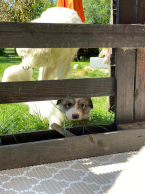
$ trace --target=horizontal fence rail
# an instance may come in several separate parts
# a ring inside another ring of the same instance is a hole
[[[114,95],[115,87],[115,78],[113,77],[111,78],[94,78],[82,79],[56,80],[41,81],[21,82],[4,82],[0,83],[0,104],[22,102],[33,101],[50,100],[68,98],[80,98],[102,96],[110,96]]]
[[[57,162],[78,159],[83,158],[87,158],[97,156],[102,156],[112,154],[127,152],[139,150],[144,144],[145,134],[145,129],[140,130],[136,129],[131,130],[124,130],[116,132],[112,132],[100,134],[92,134],[80,136],[69,138],[61,138],[53,140],[45,140],[33,142],[24,143],[9,145],[0,146],[0,170],[5,170],[15,168],[19,168],[27,166],[39,165],[41,164]]]
[[[115,48],[124,47],[145,47],[145,25],[105,25],[83,24],[53,24],[31,23],[4,22],[0,22],[0,47],[9,48],[74,48],[87,48],[110,47]]]

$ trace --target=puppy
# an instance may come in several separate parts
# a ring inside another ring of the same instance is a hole
[[[39,80],[47,80],[52,78],[52,77],[56,79],[65,79],[70,71],[71,69],[71,62],[74,56],[77,52],[79,48],[17,48],[17,52],[19,56],[23,59],[22,61],[24,69],[29,69],[30,67],[39,68],[40,68],[39,75]],[[51,8],[47,9],[44,13],[42,13],[41,17],[31,22],[38,23],[70,23],[82,24],[82,22],[76,11],[72,10],[73,9],[58,7],[53,7],[55,8]]]
[[[33,70],[31,67],[28,71],[23,69],[23,68],[22,64],[18,65],[14,65],[9,67],[5,70],[3,75],[2,82],[7,82],[22,81],[30,81],[32,77],[33,71]]]
[[[91,110],[93,107],[92,100],[89,98],[77,98],[75,99],[64,99],[60,100],[46,101],[30,102],[24,103],[27,104],[29,106],[29,110],[30,114],[37,115],[42,119],[46,119],[47,118],[49,122],[49,127],[52,123],[56,123],[61,126],[62,126],[65,119],[65,118],[67,119],[76,121],[86,119],[90,119],[91,114]]]

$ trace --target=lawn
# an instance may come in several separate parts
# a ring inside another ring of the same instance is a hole
[[[6,104],[0,105],[0,134],[15,133],[30,131],[40,130],[47,129],[49,128],[48,124],[46,120],[42,120],[37,116],[30,115],[29,112],[28,107],[25,105],[20,103],[14,104]],[[92,124],[109,123],[114,121],[114,113],[112,113],[108,112],[107,101],[107,97],[96,97],[92,99],[94,107],[92,111],[92,119],[91,123],[89,122],[91,121],[69,122],[71,121],[66,120],[64,125],[67,127],[70,126],[83,125],[87,124]],[[88,62],[72,62],[72,71],[69,75],[68,77],[72,79],[81,78],[107,77],[108,77],[108,72],[104,71],[103,72],[97,69],[91,69],[90,67],[90,63]],[[6,49],[6,54],[4,55],[0,55],[0,82],[2,79],[3,73],[6,68],[10,66],[20,64],[21,62],[21,58],[14,54],[13,49]],[[38,69],[34,69],[32,80],[37,80],[38,76]],[[75,64],[79,64],[77,69],[73,69],[73,68]]]

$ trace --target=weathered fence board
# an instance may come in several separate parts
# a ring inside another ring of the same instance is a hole
[[[144,121],[145,119],[145,48],[143,49],[138,49],[137,52],[137,59],[136,72],[136,76],[135,93],[135,120],[136,122],[140,121]]]
[[[145,119],[145,85],[145,48],[138,48],[137,51],[136,72],[136,76],[135,93],[135,121],[144,121]],[[145,1],[143,0],[138,0],[138,7],[137,18],[138,18],[137,22],[143,24],[145,23],[145,11],[144,13]]]
[[[117,84],[117,88],[116,109],[116,123],[118,124],[132,122],[134,121],[134,88],[135,82],[134,84],[135,74],[135,50],[128,50],[124,51],[120,49],[117,49],[116,68]],[[117,0],[119,7],[118,5],[117,16],[117,20],[119,24],[135,24],[136,22],[136,0],[127,0],[129,1],[123,0]],[[128,47],[130,46],[125,46]]]
[[[140,149],[144,145],[145,135],[145,129],[140,130],[127,130],[107,133],[99,134],[93,134],[80,136],[78,137],[64,138],[53,140],[48,140],[37,142],[25,143],[21,144],[4,146],[0,146],[0,170],[3,170],[28,166],[35,165],[64,161],[82,158],[112,154],[124,152],[133,151]]]
[[[135,24],[136,22],[136,0],[117,0],[119,5],[117,12],[118,14],[117,13],[118,23],[121,24]]]
[[[144,24],[145,20],[145,10],[144,12],[145,5],[145,1],[143,0],[137,0],[138,4],[138,22],[136,23],[139,23]]]
[[[122,49],[117,49],[117,54],[116,52],[117,57],[116,66],[117,64],[116,73],[117,85],[116,104],[116,122],[117,124],[133,122],[134,116],[134,85],[135,67],[135,50],[128,50],[124,52]]]
[[[109,77],[114,77],[115,75],[115,48],[110,48],[109,50],[110,56],[108,66],[109,64]],[[116,10],[117,7],[116,2],[117,4],[116,0],[112,0],[111,3],[111,15],[110,24],[116,24],[116,12],[117,8]],[[115,112],[115,96],[112,96],[108,97],[108,110],[111,111]]]
[[[23,47],[30,48],[49,48],[47,47],[56,48],[70,48],[74,47],[81,48],[79,47],[86,48],[111,47],[113,48],[126,47],[145,47],[145,25],[97,25],[91,24],[93,25],[84,24],[80,25],[76,24],[50,24],[28,23],[6,22],[0,22],[0,47],[9,48],[25,48]]]
[[[103,96],[107,96],[114,95],[115,85],[115,78],[90,78],[86,79],[82,79],[56,80],[41,81],[21,82],[4,82],[0,83],[0,102],[1,104],[8,103],[23,102],[30,101],[34,101],[49,100],[67,98],[81,98],[88,97]]]
[[[145,129],[145,121],[141,122],[136,122],[132,123],[120,124],[118,126],[118,130],[127,130],[140,129]]]
[[[133,122],[135,117],[136,120],[145,120],[145,91],[144,87],[145,83],[145,55],[144,49],[138,49],[137,64],[135,50],[128,50],[124,52],[122,49],[117,49],[116,55],[117,59],[117,63],[116,78],[102,78],[70,80],[37,81],[31,82],[0,83],[0,103],[10,103],[31,101],[48,100],[63,98],[92,97],[99,96],[112,96],[116,90],[116,124]],[[0,22],[0,47],[10,48],[14,47],[39,48],[60,48],[85,47],[89,48],[108,47],[114,48],[125,47],[145,47],[145,25],[130,25],[137,22],[143,23],[145,13],[143,9],[145,2],[142,0],[117,0],[117,19],[118,23],[126,25],[100,25],[56,24],[12,23]],[[118,125],[118,129],[123,131],[98,134],[92,134],[69,138],[64,138],[50,130],[51,135],[61,139],[49,140],[44,138],[41,142],[36,139],[39,137],[34,135],[33,140],[38,142],[33,142],[29,143],[29,139],[24,135],[21,140],[28,143],[22,143],[0,146],[0,170],[54,162],[70,160],[74,159],[104,155],[137,150],[144,145],[145,139],[145,124]],[[134,88],[135,90],[135,99],[134,96]]]

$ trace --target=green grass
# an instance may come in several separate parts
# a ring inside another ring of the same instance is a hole
[[[29,114],[29,111],[27,106],[23,104],[17,103],[19,104],[6,104],[0,105],[0,134],[15,133],[30,131],[41,130],[50,128],[49,127],[48,122],[45,121],[47,120],[40,120],[39,115],[35,116]],[[74,122],[66,120],[64,126],[69,127],[78,125],[93,124],[100,124],[104,123],[113,122],[114,120],[114,114],[108,112],[107,101],[107,97],[95,97],[97,98],[92,98],[94,109],[93,107],[92,114],[92,121],[82,121]],[[108,77],[108,73],[100,71],[101,70],[95,69],[85,69],[85,67],[90,66],[89,62],[72,62],[72,71],[69,75],[69,78],[73,79],[80,78],[85,78],[104,77]],[[14,65],[20,64],[22,59],[18,57],[13,51],[13,49],[6,49],[6,54],[0,56],[0,81],[1,81],[3,74],[4,70],[8,67]],[[33,76],[32,80],[37,80],[38,76],[38,69],[34,69]],[[80,65],[74,71],[73,67],[76,64]],[[13,53],[10,56],[9,53]]]
[[[21,58],[17,57],[19,56],[8,57],[7,53],[6,55],[2,56],[0,56],[0,82],[2,79],[4,70],[10,66],[20,64],[21,62]]]
[[[20,104],[6,104],[0,105],[0,134],[14,133],[32,131],[39,130],[48,129],[48,123],[44,120],[42,120],[38,117],[40,116],[34,116],[29,114],[29,111],[27,106],[19,103]]]
[[[104,77],[108,77],[109,74],[107,73],[105,73],[101,71],[98,69],[94,68],[90,69],[89,66],[90,68],[90,62],[72,62],[72,70],[71,75],[70,73],[68,77],[72,79],[83,78],[95,78]],[[77,69],[73,69],[73,66],[76,64],[78,64],[78,68]]]

